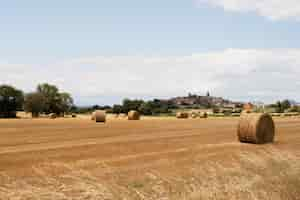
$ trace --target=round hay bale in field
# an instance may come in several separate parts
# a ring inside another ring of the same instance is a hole
[[[198,116],[198,114],[196,113],[191,113],[191,118],[197,118]]]
[[[128,120],[140,120],[140,113],[137,111],[130,111],[128,114]]]
[[[251,113],[249,114],[245,114],[241,115],[238,127],[238,138],[240,142],[252,143],[257,144],[271,143],[274,141],[275,133],[275,126],[272,118],[269,114],[265,113],[264,114],[260,113]]]
[[[209,115],[205,112],[201,112],[203,113],[200,113],[200,118],[207,118],[208,116]]]
[[[49,118],[52,119],[53,119],[57,118],[57,114],[55,113],[51,113],[50,115],[49,113]]]
[[[98,110],[96,111],[95,112],[94,117],[96,122],[106,122],[106,112],[102,110]]]
[[[95,111],[94,111],[91,116],[91,120],[95,120]]]
[[[184,112],[179,112],[176,114],[176,118],[181,119],[187,119],[189,116],[189,114]]]

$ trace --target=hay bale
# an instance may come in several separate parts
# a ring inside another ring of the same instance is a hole
[[[196,113],[191,113],[191,118],[197,118],[198,116],[198,114]]]
[[[189,116],[189,114],[184,112],[179,112],[176,114],[176,118],[181,119],[187,119]]]
[[[205,112],[201,112],[203,113],[200,113],[200,118],[207,118],[208,116],[209,115]]]
[[[128,120],[140,120],[140,113],[137,111],[130,111],[128,114]]]
[[[94,120],[97,122],[106,122],[106,112],[102,110],[96,110],[94,113]]]
[[[50,115],[49,113],[49,118],[52,119],[53,119],[57,118],[57,114],[55,113],[51,113]]]
[[[91,120],[93,120],[94,122],[95,118],[95,111],[94,111],[91,116]]]
[[[240,142],[252,143],[257,144],[271,143],[274,141],[275,131],[275,126],[272,118],[269,114],[265,113],[264,114],[258,113],[251,113],[249,114],[245,114],[241,115],[238,127],[238,137]]]

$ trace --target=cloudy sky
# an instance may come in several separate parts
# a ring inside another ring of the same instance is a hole
[[[57,85],[63,90],[72,93],[77,104],[83,105],[92,104],[108,104],[119,103],[124,97],[137,98],[165,98],[174,96],[185,95],[189,92],[204,94],[208,89],[214,96],[222,96],[234,100],[271,102],[280,99],[288,98],[300,101],[300,0],[163,0],[142,1],[138,0],[85,0],[54,0],[50,1],[30,0],[12,0],[2,2],[0,8],[0,84],[11,84],[27,92],[34,90],[38,83],[47,82]]]

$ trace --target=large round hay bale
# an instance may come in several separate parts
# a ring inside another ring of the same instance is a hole
[[[130,111],[128,114],[128,120],[140,120],[140,113],[136,111]]]
[[[274,141],[275,131],[275,126],[272,118],[269,114],[265,113],[264,114],[258,113],[253,113],[247,114],[245,113],[241,115],[238,127],[238,138],[240,142],[252,143],[257,144],[271,143]]]
[[[52,119],[53,119],[57,118],[57,114],[55,113],[51,113],[50,115],[49,113],[49,118]]]
[[[106,122],[106,112],[102,110],[97,110],[96,112],[95,110],[94,117],[96,119],[93,119],[97,122]]]
[[[189,116],[189,114],[184,112],[180,112],[176,113],[176,118],[181,119],[187,119]]]

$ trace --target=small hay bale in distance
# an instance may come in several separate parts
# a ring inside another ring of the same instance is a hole
[[[191,112],[191,118],[195,118],[194,119],[198,117],[198,114],[193,112],[192,114]]]
[[[129,112],[128,113],[128,120],[140,120],[140,113],[137,111],[133,111],[133,110]]]
[[[189,116],[189,114],[184,112],[180,112],[176,113],[176,118],[179,119],[187,119]]]
[[[57,118],[57,114],[55,113],[51,113],[50,115],[49,113],[49,118],[52,119],[56,119]]]
[[[207,118],[208,116],[207,112],[204,112],[200,113],[200,118]]]
[[[102,122],[105,123],[106,121],[106,112],[102,110],[96,110],[94,113],[94,119],[98,124],[98,122]]]
[[[238,127],[238,138],[240,142],[259,144],[271,143],[274,141],[275,133],[275,127],[274,122],[270,114],[264,113],[265,114],[259,113],[251,113],[247,114],[245,113],[241,115]]]

